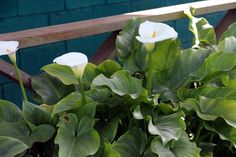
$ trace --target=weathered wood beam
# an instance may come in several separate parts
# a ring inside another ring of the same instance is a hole
[[[229,26],[231,24],[236,21],[236,9],[232,9],[234,10],[229,10],[222,19],[218,25],[217,24],[216,31],[217,38],[218,40],[221,36]]]
[[[3,34],[0,35],[0,40],[16,40],[20,42],[21,48],[31,47],[55,42],[77,38],[98,34],[106,32],[110,32],[122,29],[126,22],[131,19],[135,17],[139,17],[147,20],[158,21],[167,21],[182,18],[186,16],[182,12],[190,6],[194,7],[196,10],[196,15],[205,14],[214,12],[227,10],[236,8],[236,0],[226,0],[222,1],[218,0],[211,0],[207,1],[202,1],[184,4],[166,7],[135,12],[114,16],[89,20],[58,25],[27,30],[23,31],[16,32]]]
[[[1,59],[0,60],[0,74],[13,81],[18,82],[18,80],[17,76],[15,72],[14,66]],[[20,70],[20,75],[21,73],[23,83],[25,88],[29,89],[30,90],[32,89],[31,84],[31,79],[30,75],[29,75],[26,73]]]
[[[91,62],[95,64],[99,64],[100,63],[106,59],[114,59],[116,56],[116,46],[115,42],[116,38],[119,33],[119,31],[114,31],[114,33],[113,31],[101,46],[95,53],[91,59]]]

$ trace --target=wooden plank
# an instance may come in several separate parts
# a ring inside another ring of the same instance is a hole
[[[13,81],[18,82],[18,80],[17,76],[15,72],[14,66],[8,63],[1,59],[0,60],[0,74],[4,76]],[[30,75],[29,75],[26,73],[20,70],[20,75],[21,73],[23,83],[25,87],[26,88],[30,90],[32,89],[31,86],[31,79]]]
[[[231,24],[236,21],[236,9],[232,10],[229,10],[226,14],[222,19],[218,25],[217,24],[216,31],[217,39],[219,39],[224,32],[229,26]]]
[[[222,1],[218,0],[210,0],[206,1],[203,1],[172,6],[142,11],[129,13],[120,15],[101,18],[71,23],[52,26],[33,29],[22,31],[10,33],[2,34],[0,36],[0,41],[11,40],[15,40],[19,41],[22,48],[30,47],[40,45],[66,40],[88,36],[97,34],[119,30],[125,25],[127,21],[135,17],[139,17],[147,20],[158,21],[167,21],[181,18],[185,17],[183,11],[190,6],[196,8],[196,15],[204,14],[236,8],[236,0],[226,0]]]
[[[106,40],[102,45],[96,52],[91,59],[91,62],[95,64],[98,64],[107,59],[114,59],[116,56],[116,46],[115,42],[116,38],[119,33],[119,31],[114,31]]]

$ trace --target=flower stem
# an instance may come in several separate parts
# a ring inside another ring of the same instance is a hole
[[[196,129],[196,133],[194,137],[194,141],[197,143],[198,143],[200,134],[203,127],[202,124],[202,120],[200,120],[198,126],[197,131]]]
[[[151,90],[152,86],[152,63],[151,52],[149,52],[148,55],[148,73],[147,84],[147,88],[149,95],[151,95],[152,89]]]
[[[82,96],[82,104],[86,104],[86,100],[84,90],[83,84],[81,80],[81,78],[78,79],[79,85],[79,90]]]
[[[16,73],[20,86],[23,97],[24,100],[27,101],[28,101],[28,99],[24,88],[21,76],[19,72],[18,66],[17,66],[16,62],[13,62],[13,64],[15,68]]]

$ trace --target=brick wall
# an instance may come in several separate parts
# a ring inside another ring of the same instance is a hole
[[[126,12],[135,11],[183,3],[195,1],[193,0],[0,0],[0,33],[4,33],[39,27],[52,25],[95,18],[124,13]],[[43,65],[51,63],[55,57],[69,51],[80,51],[86,53],[90,57],[106,38],[108,34],[106,33],[99,35],[52,44],[40,46],[32,48],[23,49],[17,54],[19,67],[32,75],[38,74],[40,69]],[[0,76],[0,98],[12,101],[20,106],[22,99],[21,93],[18,85]],[[188,47],[191,43],[192,36],[190,32],[186,31],[188,27],[188,19],[183,19],[175,21],[167,22],[167,23],[174,27],[177,31],[184,47]],[[213,25],[217,25],[220,19],[223,15],[223,13],[215,13],[213,14],[205,15]],[[0,57],[6,60],[7,60],[7,57]]]

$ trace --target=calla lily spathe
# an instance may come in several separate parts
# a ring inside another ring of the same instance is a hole
[[[25,101],[29,101],[28,100],[24,87],[21,76],[19,72],[16,60],[16,51],[18,50],[19,42],[17,41],[0,41],[0,56],[4,55],[8,55],[13,64],[15,68],[16,74],[19,82],[23,97]]]
[[[72,70],[77,78],[82,78],[82,76],[84,72],[85,68],[88,63],[88,59],[86,55],[82,53],[78,52],[70,52],[68,53],[67,53],[54,59],[53,62],[57,63],[58,64],[67,66],[71,67]]]
[[[18,49],[19,43],[18,41],[0,41],[0,56],[4,55],[8,55],[12,62],[16,62],[16,56],[15,54]]]
[[[7,55],[11,53],[15,53],[18,49],[19,43],[18,41],[0,41],[0,56],[3,55]]]
[[[168,39],[176,39],[178,35],[178,34],[173,28],[166,24],[162,23],[146,21],[142,23],[141,23],[139,27],[139,36],[136,36],[136,39],[141,42],[145,44],[153,43],[161,41]]]

